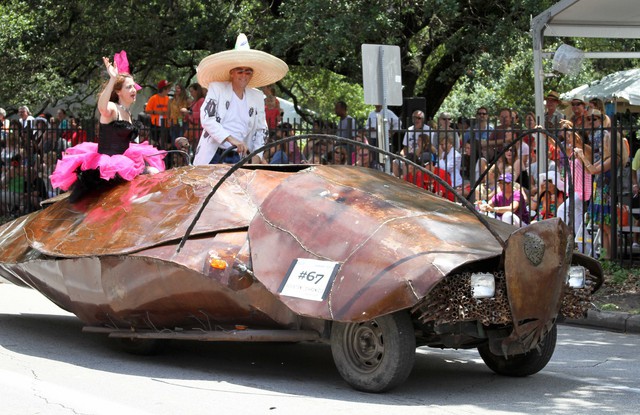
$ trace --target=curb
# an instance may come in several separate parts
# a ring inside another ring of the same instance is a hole
[[[621,312],[612,312],[593,310],[588,310],[586,318],[580,319],[565,319],[563,323],[570,325],[581,326],[589,328],[595,328],[609,330],[618,332],[640,334],[640,315]]]

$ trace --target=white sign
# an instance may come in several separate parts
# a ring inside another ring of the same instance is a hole
[[[374,105],[384,105],[383,100],[386,101],[386,105],[398,106],[403,104],[402,90],[401,61],[400,50],[399,46],[389,45],[361,44],[362,58],[363,84],[365,104]]]
[[[315,301],[323,301],[328,293],[340,265],[338,262],[299,258],[294,260],[279,290],[280,294],[285,296],[305,299]]]

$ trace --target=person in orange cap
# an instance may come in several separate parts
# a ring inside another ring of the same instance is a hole
[[[170,144],[166,132],[166,128],[168,128],[169,114],[169,92],[171,83],[166,80],[161,80],[157,85],[158,92],[150,97],[145,107],[145,112],[151,117],[151,139],[161,147],[167,149]]]

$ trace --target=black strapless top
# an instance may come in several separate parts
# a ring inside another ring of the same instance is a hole
[[[98,153],[109,155],[122,154],[129,148],[129,143],[135,139],[138,135],[138,130],[137,126],[126,121],[120,120],[115,120],[108,124],[100,123],[100,130],[98,146]]]

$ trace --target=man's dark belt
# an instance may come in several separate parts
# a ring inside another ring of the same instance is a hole
[[[218,163],[224,163],[226,158],[227,159],[230,157],[235,157],[233,156],[239,157],[239,155],[235,149],[231,149],[227,148],[226,149],[220,148],[218,148],[210,163],[213,163],[213,160],[216,158]],[[223,155],[226,151],[226,154],[223,159]]]
[[[216,155],[221,156],[225,151],[227,152],[227,156],[232,155],[232,154],[237,152],[236,149],[222,148],[218,148],[216,152]]]

